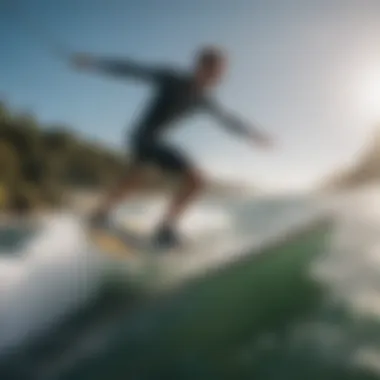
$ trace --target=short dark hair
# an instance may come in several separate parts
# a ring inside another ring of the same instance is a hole
[[[211,46],[207,46],[202,48],[198,51],[197,58],[197,63],[203,65],[212,65],[221,61],[224,60],[225,56],[222,50],[219,48]]]

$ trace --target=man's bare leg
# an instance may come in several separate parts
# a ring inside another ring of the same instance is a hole
[[[104,220],[112,209],[123,200],[137,191],[141,186],[143,178],[141,168],[136,165],[130,168],[128,173],[124,176],[114,189],[110,191],[100,205],[96,210],[91,219],[98,220]]]
[[[158,238],[159,240],[163,234],[164,236],[162,237],[165,241],[166,239],[165,235],[169,235],[173,234],[172,229],[177,223],[179,219],[190,205],[196,195],[200,192],[203,187],[203,181],[198,173],[194,172],[188,172],[185,176],[181,184],[179,191],[174,196],[166,214],[163,219],[160,225],[158,233]]]

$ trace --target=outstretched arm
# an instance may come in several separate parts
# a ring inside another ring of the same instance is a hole
[[[215,102],[210,100],[206,102],[206,108],[211,115],[217,119],[220,123],[222,125],[232,132],[236,134],[246,138],[252,141],[256,144],[267,146],[271,145],[271,141],[270,138],[260,131],[254,128],[250,127],[239,118],[233,115]]]
[[[106,59],[84,54],[77,54],[72,57],[72,61],[75,66],[80,69],[84,69],[98,71],[115,76],[128,77],[154,82],[159,81],[164,77],[164,70],[160,68],[156,67],[143,65],[127,59],[118,60],[116,59]]]

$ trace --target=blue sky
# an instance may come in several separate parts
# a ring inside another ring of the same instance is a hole
[[[75,51],[85,51],[105,56],[130,57],[143,62],[169,63],[189,67],[196,47],[211,43],[223,46],[231,55],[228,75],[216,95],[228,108],[249,120],[257,121],[278,141],[278,149],[268,152],[253,149],[245,143],[230,136],[211,119],[201,116],[184,121],[171,138],[186,150],[207,174],[251,182],[274,189],[301,189],[309,187],[322,176],[353,161],[366,143],[380,115],[380,2],[375,0],[135,0],[92,1],[84,0],[48,1],[44,0],[8,0],[9,6],[0,11],[0,43],[2,50],[0,65],[0,97],[5,99],[14,107],[33,111],[43,122],[65,124],[82,134],[122,148],[128,132],[150,94],[150,88],[131,82],[75,72],[64,62],[49,51],[50,41],[61,41]]]

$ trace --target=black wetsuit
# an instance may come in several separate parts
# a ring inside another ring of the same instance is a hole
[[[132,135],[132,153],[133,159],[137,164],[151,162],[166,170],[182,173],[192,169],[190,161],[177,149],[164,142],[162,138],[165,132],[178,120],[196,111],[206,111],[215,116],[226,126],[232,130],[243,134],[248,132],[241,122],[223,111],[207,94],[198,92],[191,76],[168,68],[147,67],[128,61],[103,60],[97,60],[96,68],[109,74],[140,79],[149,83],[155,87],[155,93],[152,100],[139,121]]]

